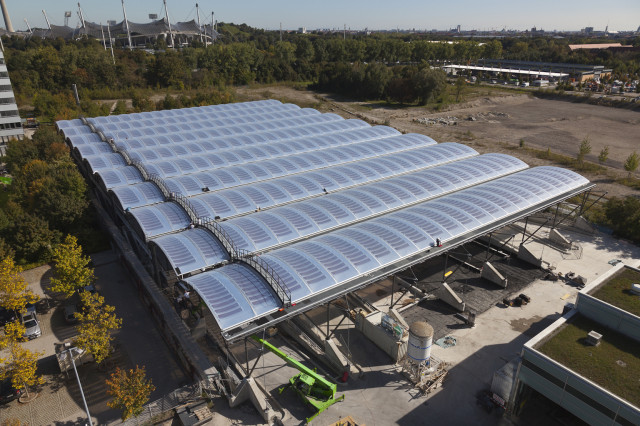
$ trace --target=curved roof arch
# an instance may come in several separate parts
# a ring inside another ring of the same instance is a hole
[[[137,224],[144,236],[145,241],[153,237],[188,228],[191,223],[190,219],[186,212],[178,204],[171,202],[167,202],[129,210],[130,215]]]
[[[179,275],[186,274],[209,267],[225,263],[231,258],[218,239],[213,236],[210,232],[203,228],[194,228],[182,232],[161,236],[150,241],[151,246],[155,245],[162,251],[165,257],[171,266]]]

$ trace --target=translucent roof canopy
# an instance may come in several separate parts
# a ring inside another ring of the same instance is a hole
[[[186,212],[177,204],[172,202],[168,202],[146,207],[130,210],[131,215],[142,231],[147,239],[156,236],[181,230],[187,229],[192,222]]]
[[[159,237],[151,241],[150,244],[155,245],[163,252],[166,258],[179,275],[188,273],[214,265],[229,261],[229,255],[220,242],[210,232],[203,228],[195,228],[180,232]]]
[[[259,257],[275,271],[290,292],[294,303],[378,270],[384,267],[433,248],[437,237],[446,242],[467,236],[473,237],[474,233],[498,225],[505,220],[545,206],[559,197],[568,196],[590,184],[587,180],[574,172],[553,167],[537,167],[484,183],[410,207],[390,213],[271,251]],[[258,303],[259,309],[254,309],[254,301],[243,292],[243,288],[262,295],[270,289],[262,277],[244,274],[254,269],[240,263],[231,266],[243,279],[236,281],[226,279],[228,266],[185,279],[204,299],[223,331],[255,319],[268,312],[274,312],[282,306],[278,299],[263,297]],[[225,298],[215,297],[215,290],[225,291]],[[236,314],[226,317],[224,313],[233,310]]]
[[[191,203],[199,217],[226,218],[254,211],[258,207],[264,209],[325,194],[325,189],[331,192],[422,169],[428,167],[462,159],[477,155],[476,151],[464,145],[453,143],[444,143],[414,149],[318,170],[293,176],[280,178],[212,193],[206,193],[189,198]]]
[[[223,222],[221,225],[232,238],[236,247],[249,252],[257,252],[298,240],[371,217],[443,195],[470,186],[525,169],[527,165],[516,158],[501,154],[487,154],[481,156],[404,175],[324,196]]]
[[[407,134],[342,146],[254,162],[246,165],[228,167],[206,172],[195,173],[163,180],[169,191],[185,196],[189,196],[205,192],[218,190],[240,185],[271,179],[326,167],[402,151],[408,148],[436,144],[431,138],[416,134]]]

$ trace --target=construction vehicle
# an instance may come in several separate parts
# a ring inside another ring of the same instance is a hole
[[[284,353],[263,339],[256,336],[251,336],[254,340],[288,363],[292,367],[297,369],[300,373],[289,379],[289,384],[279,389],[279,394],[290,387],[297,393],[306,404],[317,412],[305,420],[308,423],[318,415],[336,402],[344,399],[344,395],[337,398],[335,396],[337,388],[336,384],[331,382],[320,375],[313,369],[309,368],[288,356]]]

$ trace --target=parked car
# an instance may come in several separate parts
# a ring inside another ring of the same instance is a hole
[[[64,316],[67,323],[76,323],[77,319],[75,315],[78,311],[77,306],[75,303],[70,303],[64,306]]]
[[[24,336],[26,338],[30,340],[34,339],[41,336],[42,332],[39,323],[34,312],[23,315],[22,320],[26,330]]]
[[[8,377],[0,382],[0,404],[4,404],[20,397],[22,393],[22,389],[15,389],[13,386],[9,377]]]

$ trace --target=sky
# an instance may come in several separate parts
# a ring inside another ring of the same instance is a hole
[[[211,12],[215,12],[215,18],[220,22],[245,23],[253,27],[268,29],[278,29],[282,23],[283,29],[342,29],[344,25],[352,30],[373,29],[387,29],[446,30],[460,25],[462,30],[497,30],[508,29],[523,30],[535,27],[546,31],[561,30],[575,31],[588,26],[603,31],[608,24],[609,31],[621,31],[636,30],[640,24],[640,0],[610,0],[605,2],[592,0],[539,0],[535,2],[495,0],[456,0],[452,1],[408,0],[236,0],[226,1],[198,0],[201,22],[211,22]],[[79,24],[77,0],[5,0],[15,30],[26,30],[25,17],[31,27],[47,27],[41,9],[45,10],[51,23],[57,25],[64,25],[64,11],[72,11],[69,26],[75,27]],[[123,21],[122,0],[80,0],[85,19],[98,23],[110,20]],[[155,13],[160,17],[164,16],[163,0],[124,0],[129,21],[142,23],[149,22],[148,15]],[[188,21],[196,18],[195,1],[175,0],[166,0],[171,22]]]

